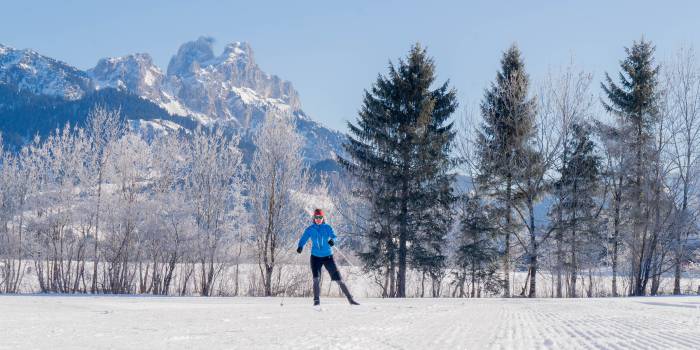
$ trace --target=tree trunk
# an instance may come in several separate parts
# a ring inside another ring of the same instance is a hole
[[[635,192],[633,217],[633,236],[635,240],[641,240],[641,247],[637,247],[638,258],[634,267],[634,282],[633,295],[641,296],[645,293],[642,287],[643,279],[643,268],[646,245],[646,232],[642,232],[642,222],[641,218],[643,194],[642,183],[643,176],[642,171],[642,149],[643,145],[642,137],[643,133],[642,126],[639,122],[636,126],[635,159]],[[643,116],[640,112],[637,120],[643,120]]]
[[[673,294],[676,295],[681,295],[681,259],[680,259],[676,256],[674,264],[674,285]]]
[[[681,288],[682,262],[684,254],[684,236],[688,229],[688,187],[687,179],[689,174],[689,170],[686,170],[686,179],[683,185],[683,198],[681,210],[681,218],[682,222],[681,229],[676,231],[675,240],[676,240],[675,244],[674,271],[674,286],[673,295],[681,295]],[[690,164],[690,152],[687,152],[687,164]]]
[[[576,234],[576,214],[574,210],[572,222],[572,228],[571,251],[571,259],[570,264],[571,274],[570,279],[571,283],[570,290],[570,297],[575,298],[577,297],[577,292],[576,288],[577,282],[577,273],[578,265],[577,267],[576,244],[577,239]]]
[[[399,240],[398,263],[397,291],[396,296],[402,298],[406,297],[406,282],[407,246],[408,214],[408,180],[404,178],[402,189],[401,215],[399,227]]]
[[[476,294],[476,267],[473,263],[472,265],[471,282],[471,298],[474,298]]]
[[[99,235],[99,223],[100,213],[101,195],[102,173],[102,166],[101,164],[98,176],[97,191],[96,210],[95,223],[94,246],[94,253],[93,272],[91,284],[91,293],[96,293],[97,289],[98,269],[99,261],[100,261],[98,249]]]
[[[511,201],[512,181],[510,173],[507,178],[506,197],[506,225],[504,254],[503,259],[504,281],[503,289],[504,289],[503,297],[508,298],[511,296],[510,289],[510,240],[511,220],[512,222],[511,213]]]
[[[562,298],[562,277],[564,261],[563,242],[563,228],[558,228],[556,239],[556,260],[557,258],[556,267],[556,298]]]
[[[536,297],[536,278],[537,274],[538,252],[538,243],[536,239],[535,230],[535,223],[534,210],[531,199],[528,204],[529,208],[530,218],[529,228],[530,234],[530,271],[531,275],[530,282],[530,288],[528,296],[530,298]]]
[[[529,267],[528,270],[526,277],[526,279],[523,285],[520,295],[521,297],[525,296],[525,293],[528,287],[528,283],[530,279],[531,275],[531,267]]]
[[[613,297],[619,296],[617,284],[618,264],[619,236],[620,238],[620,217],[621,195],[618,190],[616,190],[615,197],[614,211],[613,226],[613,239],[612,268],[612,293]],[[619,180],[621,186],[622,180],[622,176]]]
[[[389,277],[389,284],[390,282],[389,289],[389,297],[393,298],[397,296],[396,293],[396,270],[395,263],[392,261],[391,263]]]

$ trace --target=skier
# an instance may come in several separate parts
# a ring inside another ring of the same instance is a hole
[[[315,209],[313,216],[313,224],[306,228],[298,243],[297,253],[301,254],[303,247],[310,238],[312,242],[312,246],[310,262],[313,278],[314,306],[320,306],[320,280],[321,270],[324,265],[330,275],[332,280],[337,282],[348,301],[352,305],[360,305],[353,298],[344,282],[343,282],[332,255],[333,251],[334,239],[337,238],[331,226],[325,223],[324,214],[321,209]]]

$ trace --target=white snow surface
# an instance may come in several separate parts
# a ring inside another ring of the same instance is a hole
[[[362,306],[352,307],[339,298],[322,298],[323,311],[314,311],[309,298],[213,298],[191,297],[87,296],[0,295],[0,349],[69,349],[80,348],[103,349],[601,349],[697,349],[700,342],[700,297],[672,297],[581,299],[360,299]]]

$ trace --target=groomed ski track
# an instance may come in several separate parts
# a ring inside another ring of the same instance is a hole
[[[362,306],[352,308],[341,298],[323,298],[323,312],[313,310],[310,299],[285,298],[283,307],[280,298],[207,298],[184,297],[0,295],[0,349],[341,349],[677,349],[700,349],[700,297],[680,297],[581,299],[361,299]]]

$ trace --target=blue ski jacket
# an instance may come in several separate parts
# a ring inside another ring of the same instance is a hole
[[[306,228],[299,241],[298,247],[302,248],[306,243],[310,238],[312,242],[312,247],[311,254],[318,257],[325,257],[333,255],[332,248],[328,243],[329,239],[336,239],[337,237],[332,227],[324,222],[324,223],[317,225],[315,223]]]

